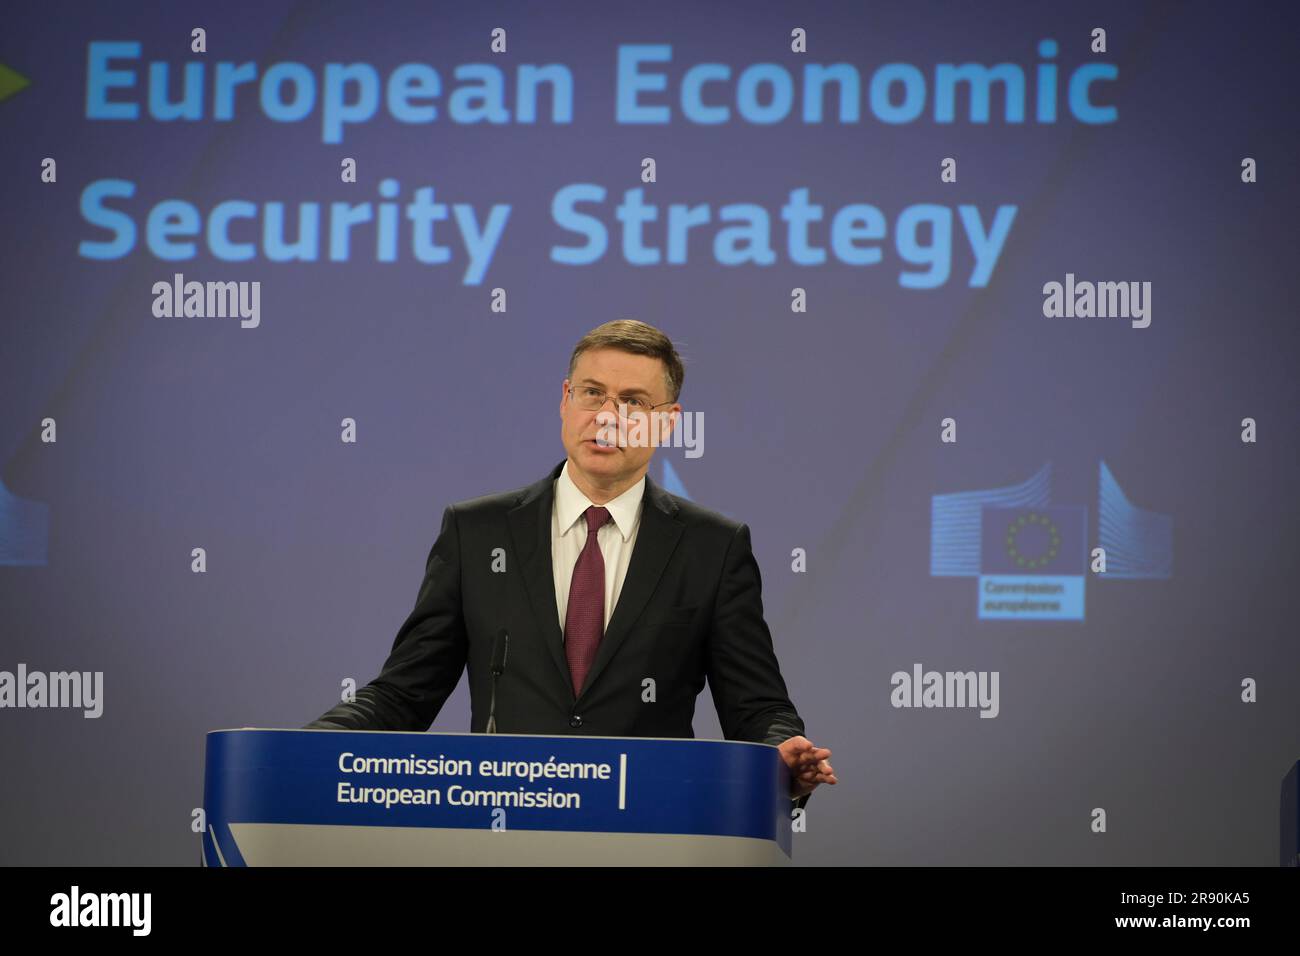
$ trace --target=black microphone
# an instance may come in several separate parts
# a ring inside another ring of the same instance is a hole
[[[497,633],[494,642],[490,667],[491,677],[491,693],[489,713],[486,729],[486,733],[496,733],[495,706],[497,678],[504,673],[508,651],[508,631],[504,628],[500,628]]]

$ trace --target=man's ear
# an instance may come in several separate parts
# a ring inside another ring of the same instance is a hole
[[[676,404],[667,412],[670,417],[662,436],[663,440],[669,438],[679,422],[681,413],[681,405]]]

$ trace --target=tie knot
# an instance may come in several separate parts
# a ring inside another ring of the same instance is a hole
[[[589,533],[596,531],[611,519],[611,515],[605,507],[591,506],[585,512]]]

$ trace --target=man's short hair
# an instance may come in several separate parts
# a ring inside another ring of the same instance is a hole
[[[657,328],[637,320],[624,319],[607,322],[588,332],[575,346],[569,364],[568,377],[572,378],[579,355],[590,349],[610,348],[660,359],[665,365],[665,383],[671,402],[677,402],[684,380],[684,366],[671,340]]]

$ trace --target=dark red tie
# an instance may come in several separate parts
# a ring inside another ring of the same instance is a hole
[[[590,506],[585,513],[588,529],[587,540],[574,568],[569,591],[564,630],[566,655],[576,696],[581,694],[583,684],[595,658],[604,627],[604,604],[605,576],[603,556],[597,540],[597,531],[612,517],[605,507]]]

